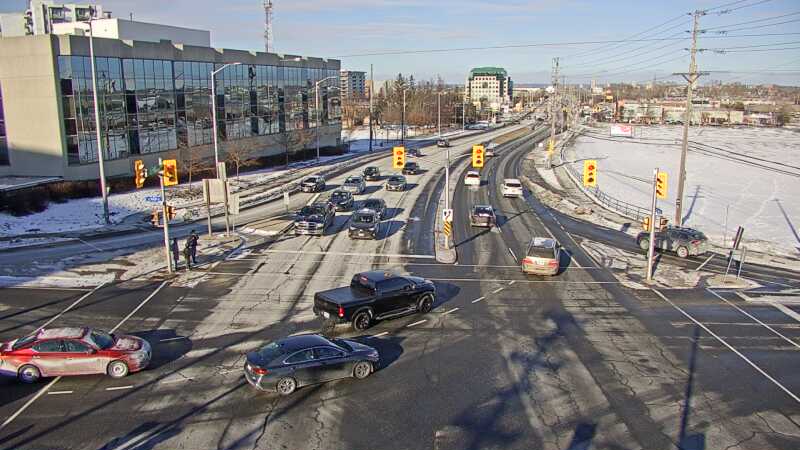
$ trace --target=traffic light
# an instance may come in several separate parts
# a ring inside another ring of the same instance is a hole
[[[142,188],[145,182],[147,175],[146,169],[142,160],[134,160],[134,176],[135,184],[136,188]]]
[[[651,221],[651,217],[649,216],[645,216],[642,223],[642,227],[644,231],[649,232],[650,230]]]
[[[661,217],[659,221],[659,227],[662,231],[666,229],[668,225],[669,220],[665,217]]]
[[[163,160],[163,174],[164,186],[172,186],[178,184],[178,179],[177,164],[176,160],[172,159],[173,160]]]
[[[656,179],[656,192],[657,198],[662,199],[666,199],[668,191],[667,181],[668,177],[666,172],[662,172],[658,171]]]
[[[597,187],[597,160],[584,160],[583,183],[585,187]]]
[[[166,208],[166,209],[168,220],[174,220],[174,219],[176,215],[176,210],[174,206],[167,205]]]
[[[554,151],[555,147],[555,143],[554,139],[550,139],[548,140],[548,144],[547,151],[548,155],[552,155]]]
[[[392,161],[392,167],[396,169],[402,169],[405,164],[405,148],[402,146],[398,146],[393,148]]]
[[[484,166],[484,162],[485,150],[483,145],[473,145],[472,150],[472,168],[481,168]]]

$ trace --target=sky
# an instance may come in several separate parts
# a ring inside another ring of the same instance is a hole
[[[611,81],[681,81],[671,73],[688,71],[691,21],[688,12],[734,3],[729,7],[715,9],[700,18],[700,28],[709,30],[698,39],[698,69],[712,71],[704,80],[759,82],[800,85],[800,2],[796,0],[681,0],[661,1],[619,0],[274,0],[274,39],[276,52],[341,59],[343,69],[368,71],[373,64],[375,80],[391,79],[401,73],[425,80],[440,76],[450,83],[463,83],[470,68],[481,66],[503,66],[516,83],[546,83],[550,81],[552,58],[559,57],[561,72],[568,82],[587,83],[594,78],[600,83]],[[107,0],[100,3],[117,17],[128,18],[131,12],[136,20],[211,30],[213,47],[264,51],[262,0]],[[25,9],[26,0],[0,0],[0,13]],[[585,43],[632,39],[674,39],[672,40],[589,44]],[[526,47],[479,49],[474,47],[522,46]],[[403,54],[379,54],[388,52],[418,52]],[[740,29],[723,35],[721,31]]]

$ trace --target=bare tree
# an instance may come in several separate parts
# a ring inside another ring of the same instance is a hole
[[[299,152],[307,148],[315,139],[315,135],[313,131],[309,129],[296,129],[298,130],[287,131],[279,135],[279,144],[284,148],[285,156],[285,165],[288,167],[291,154]]]
[[[193,175],[197,172],[204,170],[206,165],[196,150],[191,147],[184,147],[181,151],[181,163],[188,176],[188,187],[190,194],[193,188],[192,183]]]
[[[228,141],[225,147],[226,151],[226,162],[235,166],[236,176],[238,181],[241,165],[246,162],[249,161],[259,146],[255,139],[236,139],[234,140]]]

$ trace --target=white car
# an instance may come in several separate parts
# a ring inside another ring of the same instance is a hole
[[[469,170],[466,174],[464,178],[464,184],[468,186],[481,186],[481,179],[479,171]]]
[[[503,197],[523,197],[523,188],[520,180],[516,179],[504,179],[502,186],[502,193]]]

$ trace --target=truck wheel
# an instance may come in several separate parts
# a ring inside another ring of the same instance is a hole
[[[352,321],[352,326],[354,330],[359,331],[365,331],[370,327],[371,323],[371,317],[368,311],[361,311],[355,315]]]
[[[431,311],[433,306],[434,300],[433,296],[430,294],[424,294],[420,299],[418,305],[418,312],[425,314]]]
[[[681,258],[686,258],[689,256],[689,252],[687,248],[683,246],[677,248],[677,255]]]

